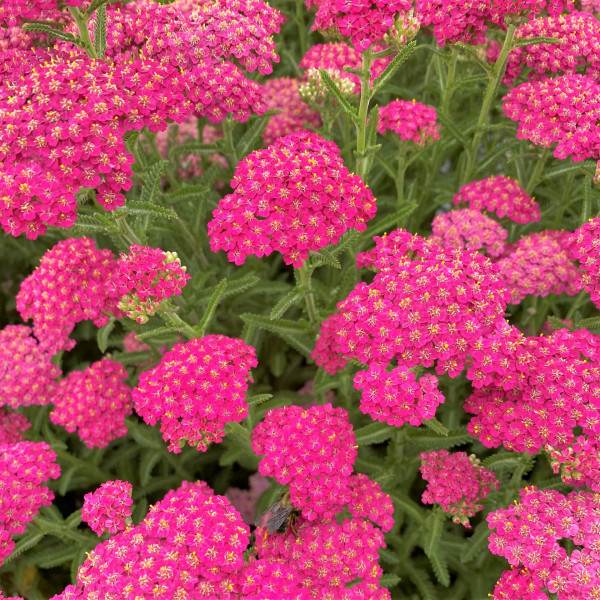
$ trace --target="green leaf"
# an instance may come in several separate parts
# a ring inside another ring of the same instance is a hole
[[[447,437],[450,431],[440,422],[434,417],[434,418],[428,420],[424,420],[423,423],[424,425],[436,433],[441,436]]]
[[[390,62],[383,72],[373,81],[372,92],[372,96],[376,93],[391,79],[398,69],[409,57],[416,48],[416,41],[412,41],[403,48]]]
[[[149,483],[151,476],[152,471],[161,458],[161,453],[157,451],[152,452],[147,452],[143,453],[142,458],[140,462],[139,477],[140,484],[145,487]]]
[[[250,432],[238,422],[228,422],[225,426],[225,434],[230,443],[249,454],[251,456],[255,456],[254,452],[252,448]]]
[[[400,577],[396,575],[391,573],[387,573],[382,576],[379,580],[379,584],[380,586],[388,589],[397,585],[400,581]]]
[[[26,23],[23,25],[23,29],[28,32],[35,32],[44,33],[50,35],[67,42],[75,43],[77,40],[73,34],[64,32],[60,29],[56,29],[47,25],[36,23]]]
[[[111,353],[111,359],[124,365],[138,365],[150,360],[154,357],[150,351],[139,351],[137,352],[128,352],[124,353],[118,352]]]
[[[475,47],[462,42],[457,42],[453,45],[458,48],[465,53],[469,55],[472,60],[489,76],[491,75],[493,67],[479,56]],[[461,80],[461,85],[465,85],[462,82]]]
[[[148,216],[152,218],[171,220],[179,218],[178,217],[177,213],[171,208],[161,206],[154,203],[137,200],[129,200],[126,205],[117,209],[117,214],[122,213],[141,216]]]
[[[552,315],[548,315],[547,319],[550,325],[554,330],[565,329],[571,330],[562,320]]]
[[[228,279],[226,288],[223,292],[221,298],[223,300],[230,297],[238,295],[248,290],[258,284],[260,278],[254,275],[251,275],[236,279]],[[194,303],[201,303],[208,302],[214,293],[214,288],[209,288],[200,290],[194,295]],[[263,281],[261,287],[257,290],[263,294],[272,282]],[[283,284],[283,287],[286,291],[289,287],[289,284]],[[275,293],[280,293],[282,288],[278,287]]]
[[[392,427],[384,423],[375,422],[355,430],[356,442],[359,446],[381,443],[391,438],[392,435],[397,428]]]
[[[522,47],[537,44],[564,44],[563,40],[550,37],[534,37],[530,38],[526,38],[520,39],[515,40],[514,47]]]
[[[271,311],[269,317],[271,320],[280,318],[294,305],[302,300],[302,295],[298,289],[294,288],[279,300],[275,305]]]
[[[81,509],[73,511],[69,516],[64,522],[65,527],[72,529],[76,529],[82,521],[82,513]]]
[[[161,450],[164,446],[154,433],[150,427],[144,424],[141,424],[132,419],[126,419],[126,424],[128,432],[136,442],[145,448],[156,450]]]
[[[107,4],[119,1],[120,0],[92,0],[92,1],[85,12],[84,16],[87,19],[99,8]]]
[[[465,444],[473,441],[472,436],[467,432],[465,427],[461,427],[449,431],[447,436],[443,437],[434,434],[424,429],[417,429],[409,430],[407,436],[409,441],[413,444],[426,447],[429,449],[446,449]]]
[[[461,556],[461,562],[468,563],[477,558],[487,551],[488,541],[491,532],[486,521],[476,527],[473,536],[465,543],[466,549]]]
[[[30,529],[17,541],[11,554],[4,559],[4,564],[11,562],[25,552],[38,544],[38,543],[46,534],[45,532],[41,532],[34,529]]]
[[[582,225],[588,222],[590,218],[591,214],[591,187],[592,181],[591,177],[587,176],[583,178],[583,200],[580,221]]]
[[[170,326],[164,326],[153,329],[149,331],[138,333],[136,335],[136,339],[141,341],[152,338],[168,334],[179,334],[179,328]]]
[[[223,278],[216,287],[211,296],[200,323],[193,329],[198,333],[198,337],[204,336],[205,332],[213,317],[225,290],[228,284],[227,279]]]
[[[392,231],[403,226],[407,218],[413,213],[417,206],[416,202],[404,204],[401,208],[392,214],[377,220],[371,223],[367,230],[363,235],[366,237],[371,238],[385,232]]]
[[[187,155],[191,154],[198,155],[209,155],[218,153],[223,151],[222,145],[213,143],[208,144],[197,142],[186,142],[188,143],[179,144],[173,147],[170,152],[170,158],[176,159],[183,155]]]
[[[104,58],[106,47],[106,4],[102,4],[95,13],[94,34],[94,47],[97,55],[100,59]]]
[[[595,167],[586,161],[585,163],[577,162],[563,164],[553,169],[544,171],[542,179],[550,179],[556,177],[562,177],[571,173],[578,175],[589,175],[593,177],[595,173]]]
[[[247,402],[249,406],[257,406],[267,401],[273,397],[273,395],[266,393],[264,394],[260,394],[252,396],[246,398],[246,402]]]
[[[245,313],[239,316],[247,325],[252,326],[268,331],[277,335],[306,357],[310,358],[314,345],[314,341],[313,337],[309,332],[309,326],[303,325],[299,322],[280,319],[276,319],[272,320],[265,316],[248,313]]]
[[[239,150],[239,156],[245,156],[250,152],[272,116],[280,113],[282,111],[276,110],[269,110],[254,119],[254,121],[247,130],[237,142],[236,145]]]
[[[198,184],[196,185],[183,185],[173,192],[165,195],[164,199],[169,204],[174,204],[181,201],[188,200],[201,202],[211,190],[207,186]]]
[[[592,318],[587,318],[577,322],[575,327],[578,329],[596,329],[600,328],[600,317],[590,317]]]
[[[407,561],[402,566],[403,570],[405,571],[409,578],[417,588],[420,594],[421,598],[420,600],[438,600],[434,585],[426,572],[422,569],[414,567],[411,561]]]
[[[522,455],[514,452],[500,452],[482,460],[482,466],[493,471],[501,471],[505,470],[513,472],[518,467],[522,466]]]
[[[104,354],[108,346],[108,340],[109,336],[114,328],[116,322],[115,318],[111,316],[107,324],[97,330],[97,341],[100,352]]]
[[[463,134],[461,130],[456,126],[454,122],[449,119],[442,111],[439,111],[437,115],[439,123],[445,128],[450,132],[455,139],[459,141],[464,148],[469,148],[469,143],[467,139]]]
[[[332,94],[342,110],[354,123],[358,123],[358,114],[355,109],[343,95],[329,74],[325,69],[321,68],[319,70],[322,81]]]
[[[327,248],[323,248],[318,251],[311,250],[309,253],[314,262],[325,264],[332,267],[337,269],[341,269],[341,265],[338,259]]]
[[[62,497],[66,494],[69,489],[69,485],[74,476],[79,469],[78,465],[74,465],[62,471],[60,477],[58,484],[58,492]]]
[[[426,523],[427,534],[423,546],[426,554],[429,559],[435,575],[439,583],[446,587],[450,585],[450,577],[447,562],[440,544],[445,519],[440,510],[433,510]]]
[[[161,160],[154,163],[147,174],[145,182],[142,187],[140,198],[140,202],[144,203],[144,205],[155,202],[159,191],[162,174],[165,169],[169,164],[169,162],[165,160]]]
[[[399,565],[400,560],[397,554],[391,551],[386,548],[380,548],[379,553],[380,559],[385,562],[392,565]]]
[[[415,502],[403,493],[398,491],[390,494],[396,508],[402,511],[408,516],[419,523],[423,523],[425,519],[425,511]]]

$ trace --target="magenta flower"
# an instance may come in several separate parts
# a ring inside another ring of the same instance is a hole
[[[379,527],[385,532],[390,531],[394,524],[394,507],[391,497],[383,492],[379,483],[371,480],[364,474],[359,473],[351,477],[351,484],[352,496],[348,506],[349,512],[355,517],[361,517],[366,518]]]
[[[186,442],[201,451],[206,451],[211,443],[219,442],[223,439],[225,423],[239,422],[246,417],[248,408],[245,395],[250,378],[250,369],[257,366],[255,350],[240,340],[221,335],[209,335],[202,338],[195,338],[184,344],[176,344],[173,349],[165,354],[158,365],[140,376],[138,387],[133,390],[133,399],[136,412],[150,425],[160,422],[163,439],[169,443],[169,450],[177,454]]]
[[[25,437],[23,432],[30,428],[31,424],[25,415],[7,410],[7,409],[0,407],[0,445],[5,444],[14,444],[18,442],[23,441]]]
[[[589,221],[577,229],[573,234],[570,241],[572,251],[575,257],[579,259],[580,267],[582,275],[583,288],[590,293],[592,302],[600,307],[600,265],[599,260],[600,238],[600,218],[589,219]]]
[[[132,485],[128,482],[116,480],[105,482],[96,490],[85,495],[82,511],[82,520],[87,523],[94,532],[100,537],[105,531],[114,534],[132,525],[131,516],[131,506],[133,502],[131,497]]]
[[[73,371],[58,383],[52,401],[55,408],[50,414],[51,422],[62,426],[70,433],[76,433],[88,448],[103,448],[112,440],[126,435],[125,417],[132,414],[131,390],[124,382],[128,374],[122,365],[106,357],[82,371]]]
[[[395,133],[403,141],[410,141],[419,146],[424,146],[428,143],[439,139],[440,128],[437,122],[437,114],[435,108],[415,101],[408,101],[396,100],[380,108],[378,130],[382,134],[388,131]]]
[[[374,216],[376,209],[373,195],[360,178],[350,173],[344,166],[337,146],[315,134],[297,133],[280,138],[267,149],[255,151],[239,163],[231,184],[235,191],[221,200],[208,225],[211,250],[227,250],[229,260],[240,266],[249,255],[268,256],[275,250],[281,252],[285,263],[299,268],[307,258],[311,249],[316,251],[330,244],[335,244],[348,229],[365,230],[367,221]]]

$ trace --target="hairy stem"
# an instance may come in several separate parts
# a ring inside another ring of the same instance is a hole
[[[370,47],[362,55],[363,60],[362,71],[360,77],[361,86],[359,110],[358,115],[358,121],[356,125],[357,136],[356,149],[356,173],[362,180],[366,182],[367,174],[366,169],[367,163],[365,154],[369,103],[372,96],[371,79],[371,67],[373,56]]]
[[[318,327],[320,323],[316,306],[314,294],[311,279],[312,272],[306,261],[302,266],[298,268],[298,272],[300,279],[303,294],[305,299],[306,307],[310,323],[316,328]]]
[[[98,58],[93,44],[90,35],[88,27],[88,20],[82,11],[76,7],[68,7],[69,11],[73,18],[77,26],[82,49],[84,49],[90,58]]]

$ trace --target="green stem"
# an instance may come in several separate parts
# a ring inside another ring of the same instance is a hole
[[[300,279],[303,294],[305,299],[307,312],[309,317],[309,320],[313,327],[318,328],[320,323],[315,301],[314,293],[311,280],[312,271],[305,260],[305,263],[297,269]]]
[[[486,124],[492,104],[495,98],[497,90],[504,75],[509,54],[514,46],[516,26],[513,24],[508,25],[506,34],[501,51],[490,75],[482,106],[476,126],[470,150],[468,152],[468,160],[466,169],[463,178],[463,184],[469,182],[474,172],[479,146],[483,135],[483,126]]]
[[[119,232],[125,240],[129,245],[143,245],[141,240],[133,230],[127,221],[125,214],[116,218],[116,224],[118,228]]]
[[[449,116],[449,111],[450,103],[453,93],[454,79],[455,79],[458,56],[458,52],[451,46],[451,56],[446,81],[446,86],[443,95],[442,111],[444,115]]]
[[[180,332],[185,334],[190,339],[198,337],[194,328],[185,321],[176,313],[175,308],[171,305],[165,303],[159,308],[158,312],[163,319],[169,324],[175,326]]]
[[[525,190],[527,194],[531,195],[533,191],[540,181],[544,166],[550,151],[550,148],[544,148],[537,162],[529,180],[525,186]]]
[[[239,161],[233,137],[233,132],[234,122],[228,117],[222,121],[222,126],[225,140],[226,144],[226,150],[227,158],[229,159],[231,168],[232,166],[234,169]]]
[[[194,254],[197,258],[201,266],[206,269],[210,269],[210,263],[203,249],[186,225],[181,219],[177,219],[175,222],[178,228],[186,239]]]
[[[356,149],[356,173],[366,184],[367,173],[366,171],[367,161],[364,155],[366,148],[366,139],[368,116],[369,103],[372,96],[372,91],[370,79],[371,75],[371,67],[373,56],[370,47],[362,55],[363,63],[360,78],[361,85],[360,100],[358,116],[358,121],[356,125],[357,136]]]
[[[73,18],[77,26],[81,42],[81,46],[86,52],[90,58],[98,58],[93,43],[92,43],[88,27],[88,20],[83,12],[78,7],[68,7],[69,11]]]
[[[565,317],[565,320],[569,320],[581,305],[588,297],[588,292],[582,290],[575,299]]]
[[[306,28],[304,18],[306,11],[305,5],[303,0],[296,0],[296,19],[298,27],[299,39],[300,51],[300,55],[303,56],[306,54],[307,48],[307,43]]]
[[[406,167],[406,144],[400,140],[398,140],[398,162],[396,179],[397,199],[398,209],[400,207],[404,199],[404,178]]]

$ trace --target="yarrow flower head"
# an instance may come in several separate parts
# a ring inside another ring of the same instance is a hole
[[[263,86],[268,110],[280,110],[281,112],[271,117],[263,133],[263,139],[266,145],[270,145],[280,137],[293,133],[308,130],[305,124],[318,128],[322,124],[319,114],[304,103],[299,90],[300,80],[287,77],[269,79]]]
[[[82,510],[82,520],[87,523],[94,532],[100,537],[105,531],[114,534],[132,525],[131,516],[131,506],[133,502],[131,497],[132,487],[131,483],[118,480],[105,482],[96,490],[85,495]]]
[[[504,242],[508,235],[507,231],[497,222],[476,210],[468,209],[459,209],[438,215],[432,221],[433,234],[432,239],[442,247],[456,247],[474,250],[483,250],[489,257],[499,257],[504,251]]]
[[[280,138],[266,149],[254,152],[239,163],[231,184],[235,191],[221,200],[208,226],[211,249],[216,252],[221,249],[227,251],[229,260],[239,265],[250,255],[267,256],[274,250],[281,252],[285,263],[298,267],[302,265],[312,249],[316,251],[331,243],[335,243],[350,227],[362,232],[366,229],[366,222],[374,216],[376,209],[374,197],[362,180],[344,167],[339,150],[335,144],[311,133],[297,133]]]
[[[469,208],[483,212],[488,211],[493,212],[500,218],[505,217],[522,224],[541,220],[539,204],[527,194],[517,181],[501,175],[496,175],[485,179],[471,182],[462,186],[453,199],[454,204],[468,204]]]
[[[0,408],[0,445],[5,444],[13,444],[24,440],[24,432],[31,427],[31,424],[24,414],[13,412],[1,407]]]
[[[438,450],[420,454],[421,465],[420,469],[423,477],[428,483],[425,491],[422,496],[422,502],[426,504],[438,504],[446,512],[453,515],[453,521],[470,529],[469,518],[484,508],[482,502],[492,490],[498,490],[500,483],[496,478],[493,472],[482,467],[478,458],[474,455],[468,455],[464,452],[457,452],[451,453],[446,450]]]
[[[394,524],[394,507],[391,497],[383,492],[379,483],[371,480],[364,474],[360,473],[351,476],[351,485],[352,495],[348,507],[349,512],[355,517],[361,517],[366,518],[379,527],[385,532],[391,530]]]
[[[521,489],[519,501],[505,509],[501,509],[489,514],[487,518],[491,531],[489,546],[491,552],[507,559],[512,569],[503,573],[491,597],[495,600],[520,597],[544,599],[549,598],[548,593],[560,600],[571,598],[583,599],[593,597],[600,586],[598,550],[598,529],[600,525],[600,499],[597,494],[586,492],[572,492],[565,496],[554,490],[539,490],[533,486]],[[517,595],[522,590],[524,595]]]
[[[125,598],[133,595],[139,598],[155,597],[166,598],[216,598],[230,594],[237,581],[237,574],[244,566],[244,554],[249,542],[249,529],[226,498],[217,495],[203,482],[184,482],[178,490],[170,491],[163,499],[152,506],[144,520],[138,525],[120,532],[92,550],[77,573],[77,586],[70,586],[52,600],[103,597]]]
[[[357,453],[355,435],[346,410],[326,404],[314,406],[307,409],[294,405],[267,411],[264,420],[255,427],[252,433],[252,448],[259,455],[264,455],[259,464],[259,473],[273,477],[281,484],[289,484],[291,504],[302,510],[303,515],[310,520],[318,518],[331,518],[347,504],[351,497],[350,479]]]
[[[499,272],[505,281],[507,289],[510,293],[511,303],[518,304],[528,295],[544,297],[551,293],[556,294],[566,293],[570,295],[576,295],[582,288],[581,278],[574,261],[575,257],[570,249],[568,243],[570,232],[550,231],[544,231],[540,233],[532,233],[520,239],[510,253],[497,262]]]
[[[556,78],[522,84],[510,90],[503,100],[504,115],[518,123],[518,139],[526,139],[539,146],[548,148],[557,143],[553,153],[556,158],[564,159],[571,155],[574,161],[581,161],[590,157],[597,158],[600,153],[600,134],[596,125],[600,117],[600,85],[592,78],[577,74],[568,74]]]
[[[78,322],[91,319],[98,328],[107,323],[110,314],[117,311],[116,304],[110,293],[110,281],[116,269],[115,257],[110,250],[97,250],[94,241],[88,238],[71,238],[59,242],[43,255],[36,270],[23,281],[16,299],[17,309],[23,319],[33,319],[34,331],[40,343],[40,348],[52,353],[73,348],[76,342],[68,337]]]
[[[55,385],[55,380],[61,373],[60,367],[51,363],[51,355],[42,349],[34,337],[30,328],[22,325],[7,325],[0,333],[0,406],[8,406],[12,408],[34,404],[47,404],[51,399]]]
[[[88,448],[103,448],[114,439],[126,435],[127,431],[124,421],[126,416],[132,414],[131,389],[123,382],[128,376],[124,366],[106,357],[82,371],[73,371],[58,383],[52,401],[54,409],[50,414],[51,422],[62,426],[70,433],[76,432]]]
[[[186,442],[202,451],[206,451],[210,443],[222,441],[225,424],[229,422],[240,422],[247,414],[248,406],[244,398],[250,378],[250,369],[257,366],[255,350],[241,340],[221,335],[209,335],[202,338],[195,338],[184,344],[176,344],[173,349],[165,354],[158,365],[140,376],[138,387],[133,390],[134,408],[147,424],[154,425],[159,421],[164,440],[168,442],[170,451],[178,453]]]
[[[113,282],[115,290],[114,294],[119,299],[117,307],[129,317],[141,324],[146,323],[149,317],[154,315],[164,300],[174,295],[179,295],[190,277],[186,272],[186,267],[182,266],[176,252],[165,252],[160,249],[136,245],[131,245],[127,254],[123,253],[117,262],[117,267]]]
[[[317,9],[313,30],[318,30],[330,37],[341,38],[350,41],[358,52],[362,52],[375,43],[383,41],[387,38],[399,36],[398,44],[402,43],[407,34],[401,27],[401,32],[395,31],[396,19],[411,11],[412,7],[410,0],[366,0],[360,3],[348,3],[341,0],[316,0]]]
[[[427,368],[435,365],[438,374],[447,373],[453,378],[461,372],[470,349],[482,336],[492,332],[504,319],[507,296],[496,267],[481,254],[468,250],[439,248],[435,243],[401,230],[381,238],[375,238],[376,248],[357,257],[357,264],[365,266],[373,265],[381,269],[371,284],[359,283],[345,300],[338,304],[338,310],[324,322],[312,356],[320,366],[332,374],[342,368],[351,357],[368,366],[379,365],[385,367],[393,360],[398,360],[398,366],[410,368],[420,364]]]
[[[574,232],[571,238],[571,248],[574,255],[579,260],[582,277],[583,288],[590,293],[592,302],[600,308],[600,218],[595,218],[590,220]]]
[[[417,382],[416,375],[405,366],[398,366],[387,372],[381,365],[371,365],[368,370],[358,372],[354,379],[354,387],[361,390],[360,409],[364,414],[368,414],[375,420],[399,427],[406,423],[417,426],[434,417],[438,406],[446,399],[438,389],[439,380],[433,375],[425,374]]]
[[[249,525],[254,524],[255,518],[255,513],[256,505],[260,497],[266,490],[270,488],[270,482],[266,477],[259,473],[255,473],[249,477],[249,489],[242,489],[234,487],[230,487],[227,491],[226,496],[234,507],[238,510],[244,522]]]
[[[11,553],[15,545],[10,535],[24,533],[26,524],[32,520],[42,506],[50,506],[54,497],[54,493],[41,484],[51,478],[56,479],[60,474],[60,468],[56,461],[56,455],[46,442],[33,442],[23,441],[12,444],[0,444],[0,471],[2,475],[0,482],[0,565]]]
[[[423,146],[438,139],[440,129],[437,123],[437,114],[435,108],[415,101],[396,100],[380,108],[378,130],[382,134],[388,131],[395,133],[403,141],[410,141],[419,146]]]

